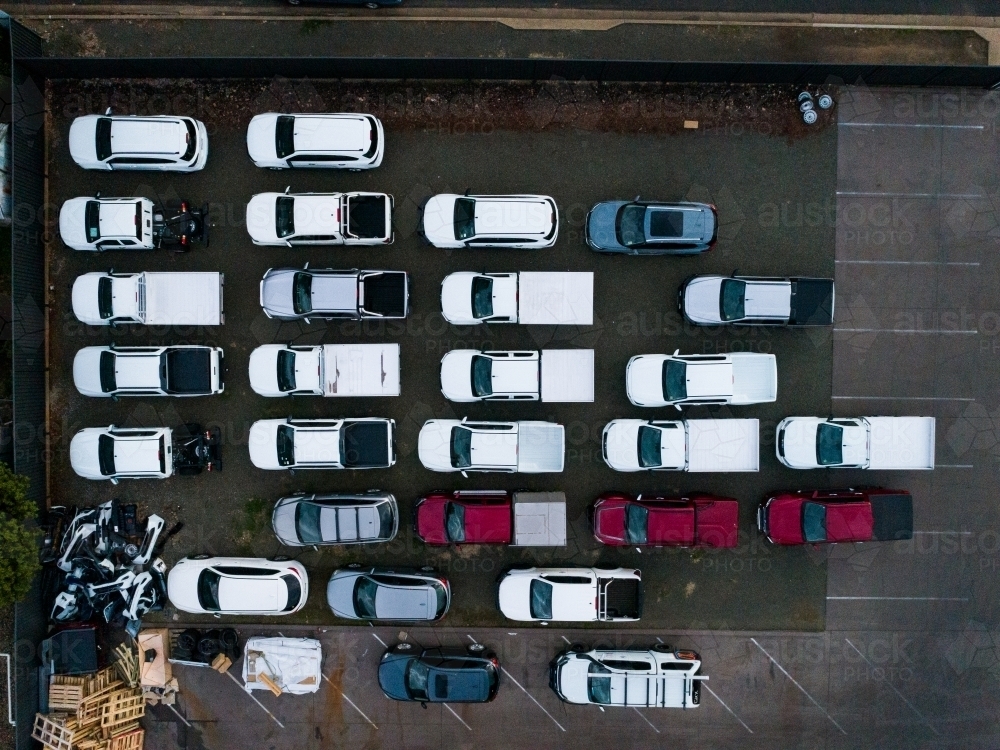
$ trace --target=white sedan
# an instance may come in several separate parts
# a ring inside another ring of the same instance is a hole
[[[137,250],[155,249],[152,224],[154,206],[151,200],[139,197],[103,198],[98,195],[93,198],[83,197],[72,198],[64,202],[59,212],[59,233],[62,240],[70,249],[86,251],[101,251],[118,249]]]
[[[439,194],[430,198],[424,206],[421,231],[429,243],[440,248],[488,247],[522,249],[546,248],[555,245],[558,233],[558,212],[554,199],[547,196],[531,195],[479,196],[448,194]]]
[[[250,122],[247,132],[247,147],[250,156],[256,166],[273,169],[294,168],[338,168],[356,170],[375,168],[381,164],[384,153],[384,130],[381,122],[372,115],[353,113],[308,113],[292,114],[264,113],[255,116]]]
[[[308,599],[308,575],[303,565],[296,561],[271,560],[259,558],[210,557],[205,554],[180,560],[170,571],[167,580],[168,599],[176,609],[194,614],[241,615],[287,615],[299,611]]]

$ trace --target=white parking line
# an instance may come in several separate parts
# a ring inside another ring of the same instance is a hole
[[[892,683],[885,680],[884,676],[879,680],[889,686],[899,697],[931,730],[936,735],[941,735],[928,720],[916,708]],[[872,674],[877,676],[877,670],[873,664],[869,660],[849,639],[845,638],[846,643],[851,646],[872,669]]]
[[[855,395],[851,396],[843,395],[834,395],[830,398],[834,400],[862,400],[895,401],[944,401],[967,402],[975,402],[976,398],[960,397],[940,397],[918,396],[875,396]]]
[[[660,735],[660,730],[657,729],[650,720],[635,707],[633,706],[633,710],[642,717],[651,728],[653,728],[656,733]]]
[[[165,704],[170,710],[174,712],[181,721],[188,727],[193,727],[190,723],[177,709],[174,705],[169,704]]]
[[[377,640],[382,644],[382,646],[387,648],[387,644],[375,633],[372,633],[373,637]]]
[[[518,687],[552,720],[561,731],[565,732],[566,730],[524,687],[514,678],[506,668],[501,667],[501,669],[514,684]]]
[[[373,728],[378,729],[377,725],[352,701],[341,688],[339,691],[343,697]],[[326,675],[322,675],[324,680],[333,687],[333,683]]]
[[[565,636],[561,636],[562,638],[567,644],[572,645],[569,639],[568,640]]]
[[[478,642],[470,635],[472,634],[467,634],[467,636],[473,644],[477,644]]]
[[[970,598],[952,597],[903,597],[881,596],[827,596],[826,600],[844,600],[867,601],[947,601],[968,602]]]
[[[836,191],[837,196],[858,197],[892,197],[915,198],[935,198],[958,199],[981,199],[987,196],[979,194],[925,193],[893,192],[870,192]]]
[[[228,671],[224,673],[246,694],[278,724],[283,729],[286,727],[250,692],[246,691],[244,687],[234,675]]]
[[[708,686],[706,682],[702,682],[702,687],[708,691],[748,732],[752,734],[754,733],[733,710],[713,691]]]
[[[451,708],[447,703],[443,703],[444,707],[457,719],[470,731],[473,729]]]
[[[843,264],[876,265],[904,265],[927,266],[968,267],[978,267],[982,264],[978,262],[953,262],[931,261],[912,261],[890,260],[874,260],[852,259],[837,259],[834,263]]]
[[[975,466],[971,464],[935,464],[935,468],[942,468],[965,469],[971,469]]]
[[[929,129],[960,129],[981,130],[985,129],[983,125],[965,125],[943,124],[899,123],[877,123],[839,122],[838,125],[844,127],[895,127],[906,128]]]
[[[835,327],[833,332],[872,333],[918,334],[979,334],[978,329],[895,329],[873,328],[839,328]]]
[[[771,662],[817,707],[821,710],[828,719],[836,726],[839,731],[846,736],[846,732],[814,698],[785,670],[753,637],[749,639],[753,642],[762,653],[764,653]]]
[[[913,531],[912,534],[917,535],[943,535],[947,534],[970,535],[975,533],[971,531]]]

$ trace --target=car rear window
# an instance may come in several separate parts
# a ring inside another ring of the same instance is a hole
[[[446,506],[445,521],[447,538],[453,542],[464,542],[466,538],[465,529],[465,508],[461,504],[449,502]]]
[[[743,281],[732,279],[724,279],[721,285],[720,298],[720,310],[722,321],[728,321],[739,320],[745,317],[745,289],[746,285]]]
[[[192,121],[185,119],[183,121],[186,127],[186,140],[187,146],[185,151],[181,158],[184,161],[190,161],[194,156],[197,146],[197,134],[195,126]]]
[[[553,588],[551,584],[541,580],[536,579],[531,581],[529,594],[530,598],[529,608],[531,617],[537,619],[548,620],[552,618],[552,596]]]
[[[611,704],[611,677],[601,675],[610,675],[611,671],[601,663],[594,661],[589,664],[588,671],[588,696],[591,702],[601,704]]]
[[[437,604],[435,618],[439,618],[444,615],[448,604],[448,596],[444,586],[439,583],[432,583],[433,588],[436,596],[436,606]]]
[[[843,428],[829,423],[821,423],[817,429],[816,440],[817,462],[822,466],[839,465],[843,462],[842,450],[843,446]]]
[[[492,386],[492,361],[489,357],[479,356],[474,356],[472,360],[471,374],[472,394],[478,397],[487,397],[493,395]]]
[[[662,434],[660,430],[654,427],[644,426],[639,427],[638,442],[639,465],[645,468],[653,468],[661,466],[662,462],[661,443]]]
[[[306,502],[301,502],[296,505],[295,515],[296,527],[299,541],[306,544],[316,544],[323,542],[320,530],[320,518],[322,511],[321,507],[315,504]]]
[[[85,225],[86,237],[88,242],[95,242],[100,239],[100,227],[99,223],[100,203],[94,199],[86,202],[85,211]]]
[[[686,385],[686,363],[676,360],[668,359],[664,361],[662,369],[662,383],[664,398],[667,401],[679,401],[687,398]]]
[[[632,544],[645,544],[648,540],[648,511],[645,507],[635,504],[629,504],[625,510],[625,526],[626,540]]]
[[[650,226],[649,233],[652,238],[678,238],[683,236],[684,213],[682,211],[657,209],[649,212]]]
[[[296,386],[295,369],[295,353],[287,350],[280,350],[277,356],[277,378],[279,391],[286,392],[294,390]]]
[[[103,161],[109,158],[112,153],[111,136],[112,122],[111,118],[103,117],[98,119],[96,127],[96,156],[99,161]]]
[[[287,196],[279,196],[276,201],[276,236],[279,238],[284,238],[294,234],[294,198]]]
[[[454,227],[456,240],[465,240],[475,235],[475,224],[474,220],[475,208],[475,200],[468,198],[460,198],[456,200],[454,208]]]
[[[115,458],[114,453],[115,441],[110,435],[100,435],[98,441],[98,458],[100,471],[103,476],[110,476],[115,474]]]
[[[274,571],[267,568],[258,568],[247,566],[216,566],[215,570],[227,576],[238,576],[265,577],[273,575]]]
[[[454,468],[466,468],[471,466],[471,440],[472,434],[470,430],[460,427],[454,427],[451,432],[450,447],[450,453],[451,463]]]
[[[803,523],[803,537],[805,542],[823,542],[827,540],[826,522],[827,510],[825,506],[821,504],[809,502],[805,502],[803,508],[802,525]]]
[[[378,130],[376,126],[376,120],[372,117],[368,117],[370,128],[370,145],[364,155],[365,159],[371,159],[375,154],[378,148],[379,143],[378,136]]]
[[[312,312],[312,274],[302,272],[298,272],[294,275],[293,282],[293,309],[296,314],[307,314]]]
[[[472,309],[473,317],[477,319],[493,316],[492,293],[493,280],[484,276],[476,276],[472,282]]]
[[[107,393],[117,390],[115,365],[116,363],[116,355],[108,351],[101,352],[99,363],[99,375],[101,388],[102,392]]]
[[[392,507],[389,502],[383,502],[378,505],[377,509],[379,517],[379,531],[378,538],[383,539],[387,539],[392,535],[395,524],[395,520]]]
[[[222,576],[210,569],[203,569],[199,576],[197,587],[197,593],[200,606],[207,611],[217,611],[220,609],[219,600],[219,582]]]
[[[440,700],[446,700],[448,696],[448,678],[446,674],[442,673],[436,673],[433,680],[434,688],[434,698]]]
[[[294,118],[290,116],[279,116],[276,123],[275,140],[276,154],[278,158],[285,158],[294,152]]]
[[[99,314],[102,319],[110,319],[113,315],[113,307],[112,280],[107,277],[101,277],[98,283],[98,304]]]
[[[301,597],[301,585],[297,577],[292,574],[286,574],[281,577],[287,586],[288,596],[287,602],[282,611],[289,612],[295,609],[299,604]]]

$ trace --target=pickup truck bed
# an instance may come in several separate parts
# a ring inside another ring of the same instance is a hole
[[[219,325],[224,321],[221,300],[222,274],[214,272],[147,272],[143,276],[139,293],[140,311],[145,313],[145,325]]]
[[[604,606],[599,612],[600,619],[637,619],[641,616],[642,608],[642,596],[641,581],[633,578],[622,578],[602,579],[598,578],[599,592],[599,602],[602,597],[600,592],[603,592]]]
[[[364,278],[364,309],[369,312],[388,317],[402,317],[406,311],[407,285],[405,272],[386,272]]]
[[[732,404],[770,402],[776,400],[775,358],[771,355],[763,355],[751,353],[735,353],[731,355],[733,379],[733,393]]]
[[[363,421],[365,422],[348,422],[343,428],[341,440],[344,448],[345,467],[388,466],[390,462],[389,447],[389,424],[382,422]]]
[[[755,419],[708,419],[704,420],[688,420],[686,424],[688,433],[688,472],[755,472],[759,470],[759,421]]]
[[[167,380],[166,389],[168,393],[179,394],[211,393],[211,350],[207,348],[191,349],[173,349],[166,354],[167,364]]]
[[[518,427],[517,468],[518,472],[561,472],[564,466],[565,444],[565,435],[563,426],[555,424],[538,422],[521,422]]]
[[[866,417],[870,428],[869,445],[869,469],[905,470],[910,469],[933,469],[935,462],[935,419],[931,417]]]
[[[363,195],[348,197],[348,233],[360,238],[382,238],[387,235],[386,218],[386,204],[389,199],[387,195]]]
[[[791,325],[829,325],[833,323],[834,305],[834,284],[832,280],[826,279],[792,279],[791,309],[789,321]]]

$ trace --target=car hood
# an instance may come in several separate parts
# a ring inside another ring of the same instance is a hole
[[[721,287],[723,278],[719,276],[696,277],[686,285],[684,292],[684,313],[691,321],[710,324],[721,324],[720,299]]]
[[[470,272],[461,272],[448,275],[442,282],[441,298],[442,314],[445,320],[454,324],[474,324],[478,322],[472,313],[472,281],[477,274]]]
[[[275,535],[282,544],[294,546],[301,546],[295,519],[298,502],[286,499],[276,504],[272,517],[272,525]]]
[[[247,132],[247,148],[251,159],[255,162],[271,162],[276,160],[276,143],[275,138],[278,113],[266,113],[254,116],[249,125]]]
[[[643,420],[615,420],[607,429],[604,437],[607,459],[612,468],[631,472],[640,468],[638,457],[638,436],[639,428],[647,423]]]
[[[277,373],[277,362],[278,352],[288,348],[284,345],[265,345],[256,348],[251,353],[249,360],[249,376],[251,387],[257,394],[264,396],[281,396],[286,395],[278,388]]]
[[[410,663],[416,657],[408,655],[390,653],[385,654],[380,663],[378,673],[379,687],[390,697],[397,700],[411,700],[406,685],[406,671]]]
[[[248,440],[248,444],[251,461],[256,467],[263,469],[279,469],[284,468],[278,463],[277,448],[277,428],[286,421],[278,419],[276,420],[261,420],[254,423],[251,427]]]
[[[269,312],[281,316],[297,316],[293,306],[293,294],[294,276],[298,269],[281,269],[269,272],[261,283],[260,301],[263,308]]]
[[[349,619],[360,619],[356,613],[353,600],[353,594],[356,581],[362,573],[351,570],[336,570],[331,577],[327,586],[327,601],[328,605],[336,616]]]
[[[101,473],[98,454],[98,445],[99,437],[107,431],[103,428],[83,428],[71,439],[70,452],[71,467],[79,476],[90,479],[105,479],[106,477]]]
[[[430,420],[424,424],[419,433],[418,442],[418,458],[426,468],[437,471],[455,471],[451,464],[450,442],[451,428],[460,424],[458,420]]]
[[[283,194],[279,193],[261,193],[253,196],[247,204],[245,217],[247,230],[253,241],[260,243],[266,243],[285,242],[277,237],[276,230],[276,200]]]
[[[102,352],[106,351],[106,347],[86,347],[79,350],[74,357],[73,368],[73,375],[74,385],[82,395],[103,397],[107,395],[102,390],[100,378],[100,360]]]
[[[75,118],[71,125],[69,133],[69,147],[72,158],[83,166],[97,161],[96,144],[96,128],[99,115],[87,115]]]
[[[791,468],[814,468],[818,467],[816,440],[818,425],[825,420],[817,418],[807,417],[786,419],[779,425],[779,429],[784,428],[783,450],[784,460]]]
[[[85,222],[85,207],[90,198],[82,197],[77,197],[64,202],[59,212],[59,233],[63,242],[71,247],[88,247],[89,245],[86,235]]]
[[[169,572],[167,578],[167,591],[169,601],[175,608],[185,612],[196,613],[205,612],[198,601],[197,590],[198,579],[204,566],[194,561],[180,560]]]
[[[106,325],[107,321],[101,318],[98,306],[98,290],[99,280],[107,274],[100,272],[90,272],[77,277],[73,284],[72,291],[72,306],[74,314],[82,323],[94,325]]]
[[[449,499],[440,497],[431,497],[420,501],[417,506],[415,523],[418,536],[426,543],[430,544],[445,545],[449,543],[445,528],[445,510]]]
[[[535,576],[519,571],[514,571],[506,575],[499,584],[497,598],[500,611],[508,619],[519,621],[530,621],[534,620],[530,612],[530,584]]]
[[[596,508],[594,514],[594,532],[596,537],[603,542],[611,542],[616,544],[625,543],[625,519],[626,505],[622,503],[605,503]]]
[[[478,352],[474,350],[454,350],[449,352],[442,358],[440,370],[441,387],[443,395],[449,400],[458,401],[467,401],[476,399],[472,392],[471,379],[471,365],[473,358]]]
[[[630,400],[637,404],[646,406],[659,405],[665,405],[662,381],[663,362],[668,358],[664,355],[653,354],[634,357],[628,364],[626,375],[626,381],[627,393]]]
[[[561,661],[558,667],[557,684],[560,692],[567,702],[579,704],[589,704],[588,677],[588,670],[591,662],[574,654],[567,654]]]
[[[456,240],[454,222],[454,210],[456,199],[461,196],[450,194],[440,194],[432,197],[428,200],[424,207],[422,224],[425,237],[433,244],[441,244],[462,245],[461,241]]]
[[[586,230],[588,239],[600,249],[620,251],[627,249],[618,242],[616,234],[616,220],[619,209],[628,203],[621,201],[608,201],[595,205],[588,216]]]

